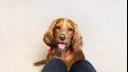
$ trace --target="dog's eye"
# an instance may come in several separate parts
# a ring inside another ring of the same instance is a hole
[[[69,28],[68,31],[73,31],[73,28]]]
[[[61,27],[60,26],[56,26],[55,29],[60,29]]]

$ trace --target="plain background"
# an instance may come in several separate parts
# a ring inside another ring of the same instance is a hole
[[[78,24],[79,28],[80,31],[84,39],[84,45],[83,50],[85,55],[87,59],[88,60],[94,65],[98,72],[127,72],[127,33],[126,35],[127,29],[127,0],[0,0],[0,72],[38,72],[44,67],[42,66],[37,67],[33,66],[34,61],[35,62],[45,58],[47,54],[49,46],[48,48],[42,41],[43,35],[48,29],[48,28],[52,21],[58,18],[67,18],[71,19],[76,23]]]

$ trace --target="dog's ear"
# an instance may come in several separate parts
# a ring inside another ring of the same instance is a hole
[[[48,30],[44,35],[44,36],[43,40],[45,44],[51,47],[52,47],[54,41],[53,30],[54,32],[54,27],[56,23],[56,21],[53,21]]]
[[[78,29],[78,26],[75,24],[73,24],[75,30],[74,31],[74,35],[72,41],[72,50],[75,52],[81,50],[82,45],[83,47],[83,42],[82,37]]]

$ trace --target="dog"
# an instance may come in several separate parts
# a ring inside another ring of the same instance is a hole
[[[43,64],[47,64],[50,60],[54,58],[58,58],[62,60],[66,65],[68,69],[70,69],[73,63],[74,63],[79,60],[85,60],[85,57],[81,48],[82,48],[83,44],[82,36],[81,35],[78,29],[77,23],[76,25],[72,20],[65,18],[60,18],[58,19],[53,21],[47,32],[45,34],[43,40],[46,45],[50,47],[50,49],[48,53],[47,58],[44,60],[42,60],[33,64],[36,66],[39,66]]]

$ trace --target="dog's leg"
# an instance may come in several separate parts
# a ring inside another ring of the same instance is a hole
[[[46,64],[46,60],[41,60],[43,61],[35,62],[34,64],[35,66],[39,66],[45,64]]]

